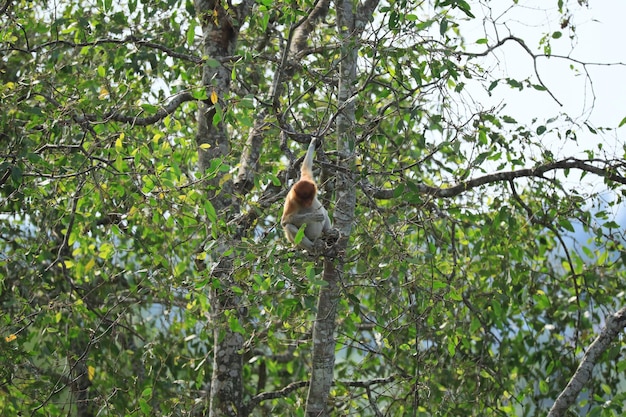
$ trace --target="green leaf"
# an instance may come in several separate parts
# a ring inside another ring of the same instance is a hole
[[[514,88],[520,90],[520,91],[523,90],[524,85],[519,81],[515,79],[511,78],[507,78],[506,81],[508,85],[512,88]]]
[[[156,113],[159,109],[159,107],[149,103],[142,103],[141,106],[141,108],[147,112],[147,113],[152,114]]]
[[[315,277],[310,280],[311,284],[316,285],[314,286],[324,287],[328,286],[328,282],[325,281],[325,280]]]
[[[205,63],[208,67],[213,68],[217,68],[221,66],[220,62],[217,60],[213,58],[207,58],[209,57],[205,58]]]
[[[23,174],[22,169],[18,166],[12,166],[11,169],[10,176],[11,174],[11,179],[14,185],[19,185],[21,182]]]
[[[585,126],[588,128],[589,132],[595,135],[596,133],[597,135],[597,130],[590,125],[589,123],[585,122]]]
[[[218,126],[223,119],[222,116],[222,108],[220,104],[215,102],[214,106],[215,112],[212,122],[213,126]]]
[[[207,89],[203,88],[192,89],[191,93],[194,98],[198,100],[206,100],[208,99],[208,95],[206,90]]]
[[[448,353],[450,357],[454,357],[456,352],[456,340],[450,339],[449,338],[447,345],[447,347]]]
[[[478,133],[479,133],[478,138],[479,143],[483,145],[487,145],[488,144],[487,133],[485,130],[486,129],[480,129]]]
[[[403,195],[405,189],[405,185],[402,183],[401,183],[394,189],[393,196],[395,198],[397,198]]]
[[[101,259],[106,260],[110,258],[115,251],[115,247],[110,243],[109,242],[105,242],[100,245],[100,246],[98,255]]]
[[[466,15],[467,16],[471,18],[475,18],[475,15],[471,12],[471,8],[469,4],[464,0],[456,0],[456,4]]]
[[[316,279],[316,273],[315,268],[313,264],[309,264],[306,268],[306,277],[311,281],[315,279]]]
[[[217,221],[217,213],[214,206],[213,205],[208,199],[205,199],[203,203],[204,210],[206,215],[209,222],[214,223]]]
[[[569,219],[565,218],[559,218],[558,222],[561,227],[570,232],[575,232],[575,230]]]
[[[238,318],[238,314],[231,314],[228,318],[228,324],[231,331],[236,333],[245,334],[245,329],[241,324]]]
[[[433,281],[431,285],[432,285],[433,290],[442,289],[442,288],[446,288],[449,286],[446,282],[440,281]]]
[[[440,23],[439,30],[440,35],[444,36],[448,28],[448,20],[444,18],[443,18]]]
[[[306,227],[306,224],[304,224],[300,226],[300,227],[294,238],[294,242],[296,245],[300,244],[304,236]]]
[[[267,30],[267,29],[271,15],[271,13],[261,13],[260,16],[258,16],[260,19],[261,29],[262,27],[263,31]]]
[[[475,333],[482,328],[482,324],[480,322],[477,317],[472,317],[472,319],[470,325],[470,334],[474,335]]]
[[[273,186],[281,186],[282,183],[280,179],[275,175],[271,173],[267,173],[265,178],[269,178]]]
[[[115,149],[115,150],[118,154],[122,152],[124,148],[123,143],[124,135],[122,132],[117,138],[114,145]]]
[[[189,23],[189,26],[186,32],[186,39],[187,45],[191,47],[195,44],[195,33],[197,25],[196,21],[195,19],[191,19]]]
[[[151,415],[151,408],[147,401],[143,398],[140,398],[139,401],[139,405],[141,410],[144,414],[145,415]]]
[[[491,151],[486,151],[488,152],[483,152],[478,155],[473,162],[473,163],[475,166],[479,166],[491,155]]]
[[[501,317],[502,315],[502,307],[500,303],[496,300],[492,300],[491,306],[496,317]]]

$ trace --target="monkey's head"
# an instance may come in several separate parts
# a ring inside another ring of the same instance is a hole
[[[315,183],[307,180],[300,180],[293,186],[293,190],[297,201],[300,205],[304,207],[308,207],[312,205],[313,201],[316,196],[317,190]]]

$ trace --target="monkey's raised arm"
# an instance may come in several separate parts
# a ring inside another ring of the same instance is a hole
[[[315,183],[313,176],[313,163],[316,144],[316,138],[312,138],[310,143],[306,154],[301,166],[301,175],[300,180],[304,179]]]

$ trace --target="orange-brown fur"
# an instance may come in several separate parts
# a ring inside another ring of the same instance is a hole
[[[312,167],[313,163],[313,155],[315,148],[315,139],[313,139],[310,144],[302,165],[300,180],[293,185],[286,198],[281,223],[285,231],[285,234],[289,241],[293,243],[298,229],[304,224],[306,224],[305,234],[299,246],[309,250],[312,249],[314,241],[331,228],[330,222],[327,212],[317,197],[317,186],[313,177]]]
[[[310,207],[317,193],[317,189],[316,184],[312,182],[307,180],[300,180],[292,187],[293,193],[293,197],[298,203],[304,207]]]

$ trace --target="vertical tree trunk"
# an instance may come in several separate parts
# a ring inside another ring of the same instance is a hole
[[[355,155],[356,139],[354,130],[355,120],[355,104],[351,99],[354,92],[360,36],[367,21],[371,20],[374,10],[380,0],[367,0],[362,3],[351,0],[340,0],[336,2],[337,28],[341,43],[341,61],[339,71],[338,102],[339,113],[336,119],[338,162],[341,169],[336,169],[336,202],[334,214],[334,227],[340,231],[341,237],[337,245],[339,253],[345,252],[355,216],[356,196],[353,176]],[[324,259],[324,279],[329,285],[321,289],[318,302],[316,318],[313,329],[313,350],[312,371],[306,409],[307,416],[328,416],[327,401],[334,378],[335,334],[337,305],[338,305],[341,274],[344,268],[343,261],[340,257],[338,260]]]
[[[356,75],[357,50],[354,34],[354,17],[352,0],[342,0],[337,3],[337,26],[342,43],[338,98],[338,106],[341,110],[337,117],[337,147],[339,158],[338,163],[342,169],[336,169],[336,202],[334,214],[334,227],[340,231],[342,237],[338,243],[338,252],[345,252],[354,217],[356,197],[354,182],[350,174],[354,165],[355,136],[353,129],[355,118],[355,108],[353,103],[348,101],[352,94],[352,88]],[[320,290],[317,308],[317,314],[313,329],[313,354],[311,380],[307,399],[306,416],[328,416],[327,402],[334,375],[336,313],[339,300],[340,277],[344,261],[325,259],[323,279],[329,284]]]
[[[89,343],[83,343],[83,341],[73,341],[71,345],[73,357],[67,358],[71,365],[71,381],[70,386],[73,398],[76,405],[76,417],[90,417],[94,416],[92,402],[89,397],[89,388],[91,385],[87,363],[89,348]]]
[[[339,273],[332,260],[325,260],[323,278],[329,285],[321,288],[317,305],[317,315],[313,327],[313,352],[311,378],[306,405],[306,416],[328,416],[327,403],[328,397],[334,378],[335,340],[334,336],[337,306],[339,301]]]
[[[220,0],[195,0],[194,5],[203,30],[203,55],[223,63],[218,66],[204,65],[202,80],[209,97],[216,95],[218,100],[215,104],[210,99],[199,103],[197,141],[199,156],[199,171],[204,174],[213,159],[227,156],[230,149],[229,137],[224,122],[214,119],[223,98],[230,88],[230,70],[224,66],[225,59],[234,53],[239,27],[233,22],[241,22],[251,6],[248,2],[244,2],[236,9],[224,7]],[[239,317],[239,299],[231,290],[233,283],[231,278],[233,265],[231,256],[224,256],[227,250],[236,244],[226,235],[206,259],[212,266],[210,273],[220,284],[210,289],[208,295],[211,308],[211,325],[214,341],[209,416],[238,416],[243,406],[243,383],[242,378],[243,366],[241,352],[243,345],[243,335],[231,330],[228,318]],[[233,181],[223,181],[220,174],[207,182],[205,198],[209,200],[225,223],[238,212],[238,205],[233,196]],[[205,269],[206,262],[197,262],[199,270]],[[202,148],[205,143],[209,147]]]
[[[224,58],[232,55],[235,48],[239,28],[233,25],[232,18],[222,6],[220,0],[195,0],[195,9],[202,26],[203,34],[203,55],[220,62]],[[202,173],[210,166],[211,159],[226,156],[230,149],[229,138],[224,123],[212,123],[217,109],[209,99],[199,103],[198,114],[198,128],[196,139],[198,146],[206,144],[210,146],[204,149],[199,148],[199,168]],[[205,64],[202,73],[202,81],[209,97],[214,92],[217,96],[219,105],[225,94],[230,90],[230,71],[223,64],[218,66]],[[224,208],[217,205],[224,200],[219,198],[216,206],[218,210]],[[214,178],[214,183],[218,185],[220,178]],[[230,186],[226,184],[228,193],[230,195]],[[209,198],[215,194],[210,192]]]

